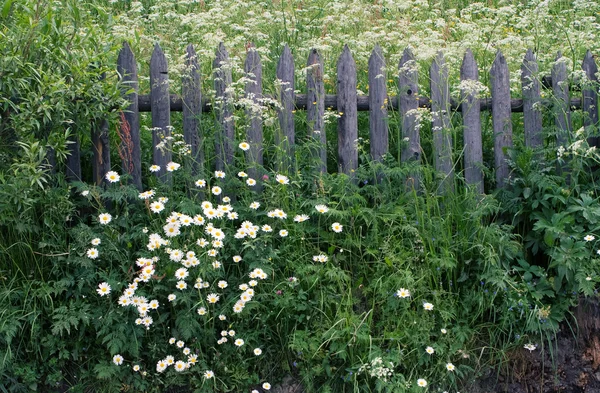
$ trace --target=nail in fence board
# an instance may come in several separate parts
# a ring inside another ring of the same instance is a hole
[[[261,101],[263,97],[262,86],[262,64],[259,54],[253,45],[248,48],[244,68],[248,81],[245,86],[245,90],[246,98],[254,102],[254,106],[247,107],[245,112],[249,123],[247,131],[247,141],[251,147],[245,152],[248,165],[248,173],[251,178],[257,179],[262,175],[261,168],[263,164],[263,130]],[[260,191],[259,184],[254,187]]]
[[[295,86],[294,61],[289,46],[286,44],[280,57],[277,67],[276,74],[280,84],[280,92],[279,97],[281,108],[278,113],[280,129],[276,136],[275,142],[280,152],[280,156],[276,162],[276,170],[283,172],[287,172],[292,169],[294,153],[295,137],[295,126],[294,122],[295,102]]]
[[[233,105],[231,93],[227,92],[227,87],[231,85],[232,81],[232,76],[231,67],[229,63],[229,55],[223,43],[220,43],[217,49],[215,59],[213,64],[214,72],[215,104],[215,108],[217,115],[218,129],[215,134],[216,170],[225,171],[227,166],[233,164],[233,144],[235,139],[234,130]]]
[[[122,161],[123,170],[131,176],[132,183],[141,191],[142,187],[141,164],[141,152],[138,89],[138,78],[136,61],[132,51],[128,43],[124,42],[117,59],[117,70],[124,85],[124,93],[129,92],[123,96],[130,104],[123,112],[121,116],[121,123],[118,129],[120,140],[119,151]]]
[[[452,152],[452,129],[450,121],[450,109],[448,79],[448,70],[442,52],[438,52],[430,68],[430,75],[432,123],[432,128],[434,148],[434,162],[436,171],[440,172],[444,177],[439,188],[441,192],[452,192],[454,187],[454,179]]]
[[[307,88],[306,105],[308,129],[309,133],[320,145],[318,151],[314,154],[321,159],[320,169],[321,173],[327,172],[327,147],[326,134],[324,124],[325,98],[325,93],[323,75],[323,63],[321,58],[316,49],[312,49],[308,57],[307,64]]]
[[[400,114],[402,119],[402,133],[404,146],[401,153],[401,162],[412,161],[421,162],[421,152],[417,113],[418,105],[418,66],[410,49],[406,48],[399,63],[399,89],[398,93]],[[419,180],[416,174],[412,174],[410,179],[407,180],[407,186],[416,190],[420,189]]]
[[[477,65],[471,50],[467,48],[461,67],[461,82],[464,86],[461,92],[462,99],[461,110],[463,119],[464,167],[464,176],[467,184],[474,185],[479,193],[484,194],[483,170],[483,160],[480,112],[481,106],[476,84],[479,82],[479,74]]]
[[[512,128],[510,100],[510,82],[508,68],[505,58],[502,53],[498,50],[490,71],[492,103],[492,115],[494,135],[494,151],[495,159],[496,187],[500,188],[505,185],[509,177],[509,169],[506,149],[512,147]]]
[[[338,109],[339,114],[338,123],[338,169],[340,173],[344,173],[352,177],[355,177],[355,172],[358,167],[358,156],[357,143],[358,135],[357,112],[357,85],[356,64],[348,47],[346,44],[337,64],[337,87]]]
[[[185,58],[186,72],[182,78],[182,86],[183,130],[185,143],[190,146],[190,153],[192,174],[197,175],[200,171],[203,165],[202,137],[200,119],[201,119],[202,107],[201,88],[199,71],[200,69],[196,53],[192,44],[189,44],[186,50],[186,60]]]
[[[166,169],[167,164],[172,161],[172,155],[169,148],[163,149],[158,149],[157,146],[167,138],[171,136],[170,123],[170,112],[169,89],[167,60],[160,46],[156,44],[151,57],[150,66],[150,75],[151,97],[152,104],[151,108],[153,143],[153,158],[154,164],[160,166],[160,170],[157,173],[158,178],[163,182],[171,182],[171,174]]]
[[[590,51],[588,50],[585,56],[582,64],[582,68],[587,78],[587,83],[583,83],[582,94],[582,107],[584,114],[584,126],[587,127],[594,126],[594,133],[598,133],[598,123],[599,119],[598,112],[598,96],[597,92],[598,86],[598,77],[597,79],[598,68]],[[596,136],[588,138],[588,143],[592,146],[599,146],[600,138]]]
[[[565,146],[569,141],[569,136],[571,129],[571,116],[569,104],[570,103],[569,94],[569,87],[568,85],[566,60],[559,51],[552,69],[552,88],[555,100],[554,106],[555,120],[555,124],[557,128],[557,146]]]
[[[371,158],[376,161],[381,161],[382,157],[388,152],[388,105],[386,64],[382,49],[379,45],[376,45],[370,56],[368,64],[369,92],[369,115],[370,137],[370,148]]]
[[[540,87],[540,82],[538,76],[538,66],[536,58],[532,50],[528,49],[521,67],[521,74],[523,105],[525,144],[527,147],[534,148],[542,147],[543,143],[541,102]]]

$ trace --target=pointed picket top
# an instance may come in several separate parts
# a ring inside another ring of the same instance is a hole
[[[498,50],[490,71],[492,102],[492,114],[494,137],[495,170],[496,174],[496,187],[500,188],[504,186],[508,180],[510,174],[510,170],[507,160],[507,148],[512,147],[512,124],[511,111],[510,80],[507,62],[502,52]]]
[[[386,64],[382,49],[377,43],[371,54],[368,63],[369,93],[369,112],[370,118],[369,122],[370,130],[370,148],[371,158],[376,161],[380,161],[384,155],[388,152],[388,106]]]
[[[128,42],[124,41],[121,49],[119,52],[117,62],[119,64],[129,63],[129,59],[134,59],[134,55],[132,50]],[[121,75],[122,78],[125,75]]]
[[[538,65],[536,57],[531,49],[528,49],[521,66],[521,76],[523,103],[524,123],[525,143],[527,147],[536,148],[541,147],[543,142],[542,129],[542,114],[539,105],[541,101],[540,86],[538,75]]]
[[[464,175],[466,183],[470,185],[474,185],[479,193],[484,194],[484,189],[483,174],[482,170],[483,166],[482,137],[481,133],[480,100],[478,96],[478,92],[471,89],[463,89],[461,92],[461,112],[464,128],[463,132],[464,154]],[[461,65],[460,76],[461,81],[471,81],[478,82],[479,78],[478,66],[471,50],[467,48]]]
[[[154,68],[157,72],[162,73],[167,73],[168,71],[167,66],[167,62],[166,57],[162,49],[158,43],[156,43],[150,60],[151,68]]]
[[[356,144],[358,137],[357,108],[357,81],[356,64],[350,51],[346,44],[337,62],[337,107],[339,116],[338,121],[338,168],[340,173],[344,173],[355,178],[355,172],[358,167],[358,152]]]
[[[454,183],[453,178],[454,174],[452,156],[452,131],[450,121],[450,108],[448,80],[448,69],[446,65],[443,53],[439,50],[430,67],[431,112],[432,114],[432,130],[434,146],[434,159],[435,169],[444,176],[439,188],[440,193],[452,192]]]
[[[598,69],[593,56],[590,50],[587,51],[582,63],[582,68],[588,80],[582,84],[582,108],[585,115],[584,118],[584,126],[598,126],[598,95],[597,90],[595,87],[598,81]],[[592,146],[598,146],[600,141],[598,137],[593,137],[588,139],[588,143]]]
[[[315,140],[319,141],[319,146],[314,155],[320,158],[319,172],[323,173],[327,172],[327,144],[326,133],[324,129],[325,95],[323,73],[323,63],[320,55],[316,49],[311,49],[307,61],[307,73],[306,78],[307,82],[307,121],[309,129],[309,133]]]
[[[473,54],[470,48],[468,48],[465,53],[461,67],[461,77],[464,79],[478,79],[479,75],[478,74],[478,68]]]
[[[228,61],[229,57],[228,52],[223,42],[220,42],[215,52],[215,58],[213,62],[213,68],[219,70],[221,69],[224,64],[222,63]]]
[[[494,73],[496,74],[504,72],[505,65],[507,65],[506,59],[501,50],[496,51],[496,55],[491,68],[490,73]]]

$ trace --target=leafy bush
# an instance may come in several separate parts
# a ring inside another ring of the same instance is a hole
[[[124,386],[146,392],[172,386],[188,386],[199,391],[236,391],[278,383],[287,374],[301,380],[309,391],[404,391],[421,389],[418,379],[438,388],[455,388],[480,370],[501,360],[506,349],[523,343],[528,312],[513,313],[510,306],[527,305],[519,278],[506,271],[521,249],[508,228],[488,221],[499,209],[492,197],[479,197],[467,191],[445,196],[437,195],[434,182],[426,181],[422,195],[404,191],[403,183],[414,168],[398,167],[391,163],[362,166],[354,182],[346,176],[320,175],[312,170],[286,175],[270,173],[257,181],[263,192],[248,184],[241,155],[238,164],[221,173],[192,176],[187,166],[174,165],[172,187],[152,180],[152,189],[141,193],[127,185],[126,177],[111,173],[112,183],[106,190],[79,184],[80,202],[97,211],[91,219],[83,217],[71,232],[72,243],[64,263],[54,264],[49,286],[60,302],[53,311],[50,329],[55,340],[50,346],[77,337],[60,351],[77,364],[65,378],[76,387],[96,386],[99,391],[117,391]],[[494,349],[484,359],[476,356],[484,347]],[[176,159],[185,164],[187,156]]]

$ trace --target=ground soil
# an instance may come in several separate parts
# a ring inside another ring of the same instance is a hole
[[[537,350],[531,352],[525,349],[521,350],[512,357],[504,372],[490,371],[484,376],[477,380],[467,389],[469,393],[484,393],[499,392],[522,393],[600,393],[600,303],[597,299],[582,299],[574,312],[577,323],[575,335],[567,325],[562,327],[554,342],[553,352]]]
[[[574,311],[576,326],[572,325],[573,330],[565,324],[554,340],[552,352],[547,348],[542,351],[541,347],[531,352],[523,348],[511,354],[509,362],[500,370],[489,370],[482,376],[474,380],[472,384],[464,387],[463,393],[600,393],[600,300],[596,299],[582,299],[579,305]],[[280,384],[272,389],[272,393],[304,393],[301,384],[293,378],[289,377]]]

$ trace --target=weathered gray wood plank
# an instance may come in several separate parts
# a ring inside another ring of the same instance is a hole
[[[525,143],[527,147],[534,148],[542,147],[543,143],[541,102],[540,87],[540,82],[538,76],[538,66],[536,58],[532,50],[528,49],[521,67],[521,73],[523,104],[524,123]]]
[[[569,140],[571,129],[571,116],[569,104],[570,100],[569,95],[569,91],[566,60],[559,51],[551,71],[552,79],[552,87],[555,103],[554,108],[555,120],[555,124],[557,128],[557,146],[565,146]]]
[[[440,185],[440,191],[444,193],[453,191],[454,187],[454,175],[452,155],[452,129],[450,119],[450,109],[448,79],[448,69],[445,63],[444,57],[442,52],[438,52],[430,68],[430,81],[432,113],[432,128],[434,148],[434,159],[435,169],[444,175],[444,177]]]
[[[399,63],[399,85],[398,96],[400,113],[402,118],[402,133],[404,145],[401,154],[401,162],[412,161],[421,162],[421,151],[419,130],[418,123],[418,67],[412,51],[408,48],[406,48]],[[417,174],[412,174],[410,179],[407,180],[407,185],[409,189],[413,188],[416,190],[420,189],[420,182]]]
[[[156,147],[163,145],[166,138],[171,136],[169,91],[168,71],[167,60],[159,44],[156,44],[150,60],[150,78],[152,109],[151,114],[152,119],[153,149],[153,160],[154,164],[160,166],[160,170],[156,173],[159,179],[163,182],[171,182],[171,173],[166,170],[167,164],[172,161],[172,154],[169,148],[161,149]]]
[[[583,83],[582,94],[582,108],[584,113],[587,114],[584,118],[584,127],[594,127],[594,132],[597,133],[599,124],[598,107],[598,76],[597,78],[598,68],[591,53],[588,49],[582,63],[582,68],[587,78],[587,83]],[[600,146],[600,137],[591,137],[587,139],[590,146]]]
[[[494,135],[494,149],[495,161],[496,187],[501,188],[506,184],[509,178],[510,172],[507,160],[507,154],[506,149],[512,147],[512,124],[510,106],[510,81],[508,67],[506,60],[501,51],[498,51],[490,71],[492,102],[492,115]]]
[[[131,175],[131,182],[140,190],[142,190],[141,163],[141,152],[140,131],[139,110],[138,85],[137,64],[133,53],[128,43],[124,42],[117,59],[117,70],[119,75],[125,86],[123,94],[125,98],[130,104],[122,114],[119,129],[119,136],[121,140],[119,147],[119,151],[122,161],[123,170]]]
[[[91,137],[93,153],[93,161],[92,165],[93,181],[98,187],[107,183],[105,176],[111,169],[110,156],[110,147],[108,131],[108,123],[105,119],[92,126]]]
[[[247,107],[245,112],[249,123],[247,131],[247,141],[251,148],[245,152],[248,166],[248,173],[251,178],[257,179],[263,175],[263,133],[262,110],[261,101],[263,97],[262,84],[262,64],[260,56],[253,44],[248,49],[244,66],[247,78],[249,79],[245,86],[245,94],[247,99],[251,100],[255,104],[251,107]],[[260,182],[255,188],[260,192]]]
[[[356,64],[347,45],[345,45],[344,49],[338,60],[337,67],[337,87],[338,111],[340,116],[338,119],[338,169],[340,173],[344,173],[352,177],[355,177],[355,172],[358,167],[358,155],[357,144],[358,134],[357,111],[357,83]]]
[[[480,194],[484,194],[483,170],[483,158],[482,145],[481,122],[480,112],[481,108],[479,96],[476,85],[479,81],[479,76],[478,67],[471,50],[467,48],[461,67],[461,83],[464,86],[461,92],[462,100],[461,109],[463,120],[464,164],[464,175],[466,183],[470,185],[474,185],[476,189]]]
[[[185,62],[186,68],[186,72],[182,78],[183,131],[185,141],[190,147],[191,168],[192,174],[197,175],[200,171],[204,163],[201,127],[200,121],[202,112],[202,108],[201,85],[199,72],[200,68],[197,55],[191,43],[186,49],[186,58]]]
[[[277,78],[280,85],[279,98],[281,107],[278,114],[280,129],[276,135],[275,142],[279,150],[279,155],[276,162],[276,169],[281,172],[286,172],[291,169],[294,161],[295,129],[294,117],[295,107],[295,87],[294,62],[291,51],[286,43],[278,62],[276,73]]]
[[[381,161],[382,157],[388,153],[388,148],[389,144],[388,137],[388,106],[386,64],[382,49],[379,45],[376,45],[370,56],[368,64],[369,90],[369,106],[370,148],[371,158],[376,161]]]
[[[215,101],[215,109],[217,113],[217,125],[219,130],[215,134],[216,170],[225,171],[227,167],[233,163],[233,149],[235,138],[234,129],[233,106],[231,94],[226,88],[232,84],[232,75],[231,68],[229,64],[229,55],[222,41],[216,51],[216,56],[213,63],[214,73]]]
[[[324,123],[325,101],[325,93],[323,76],[324,72],[322,59],[316,49],[312,49],[308,57],[307,64],[307,89],[306,102],[307,120],[309,132],[320,145],[315,155],[320,158],[320,172],[323,173],[327,172],[327,143]],[[336,98],[336,107],[337,105],[337,96]]]

